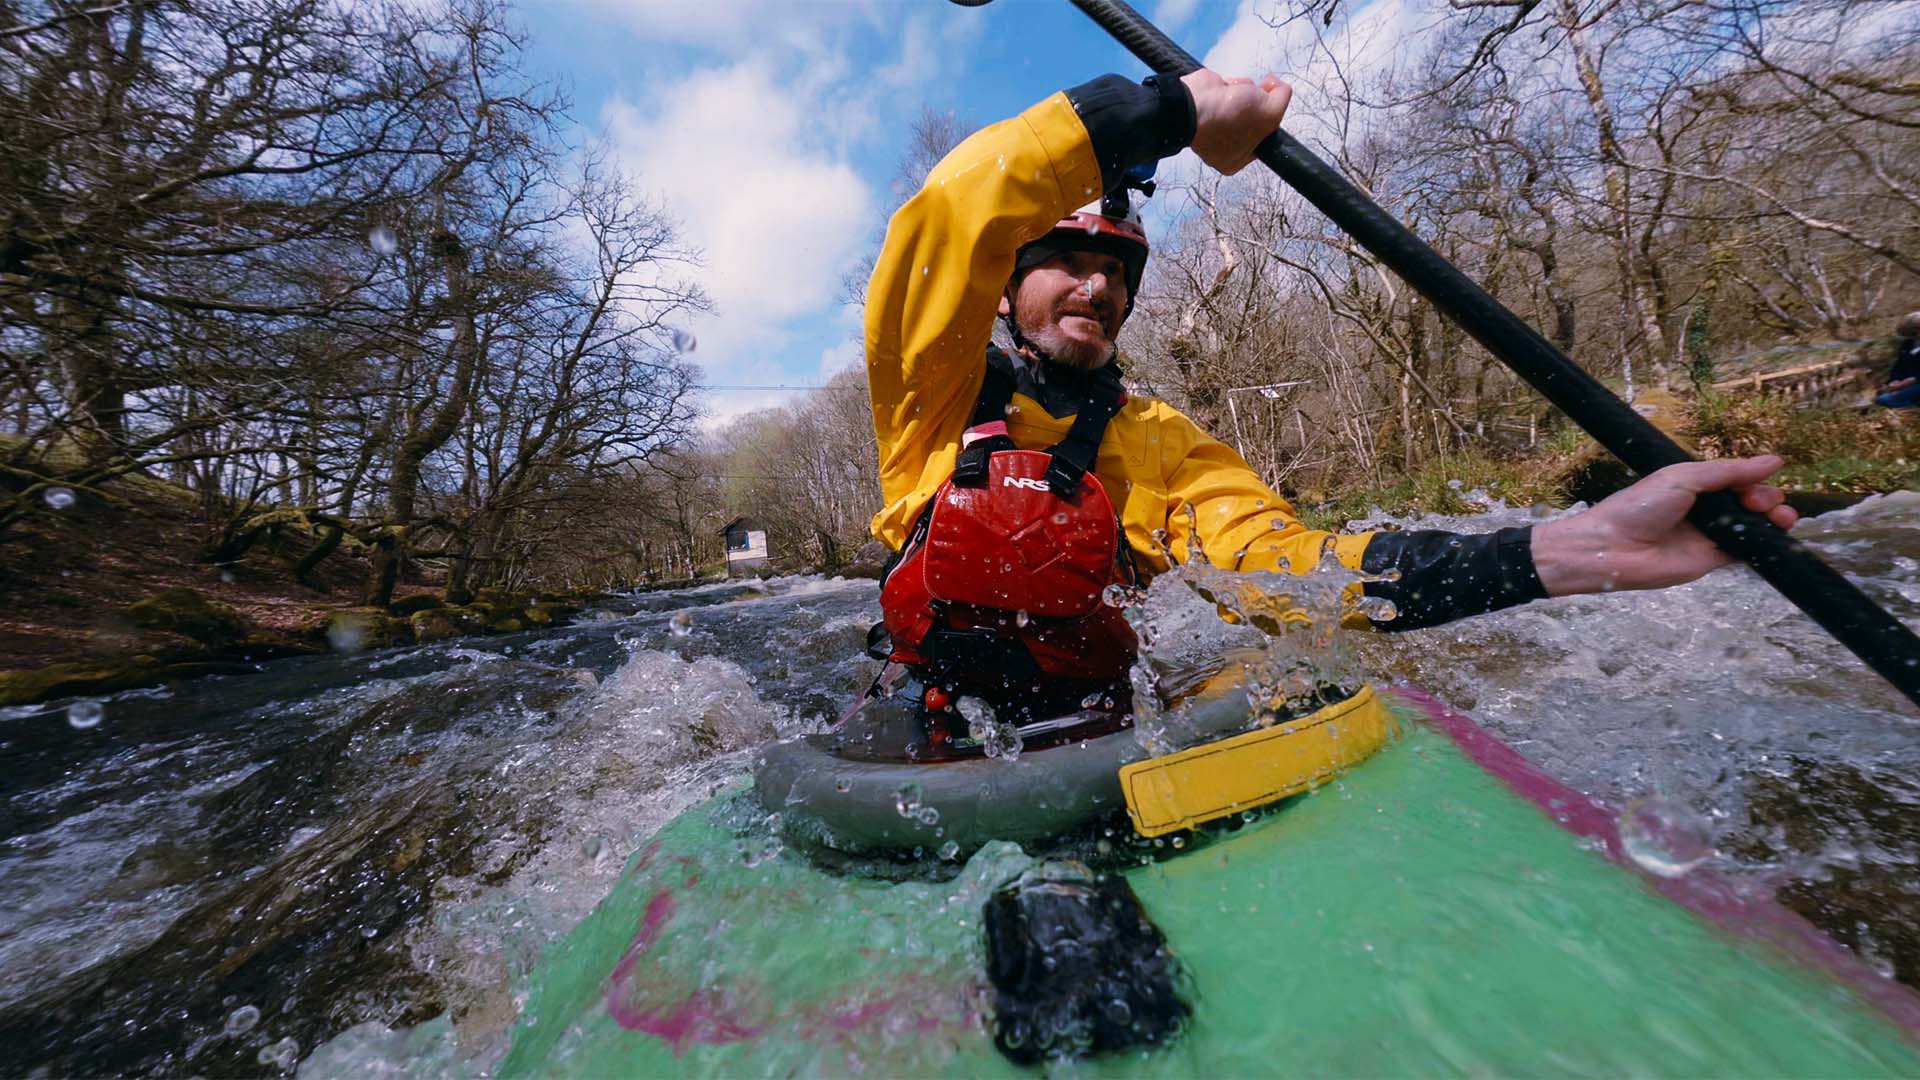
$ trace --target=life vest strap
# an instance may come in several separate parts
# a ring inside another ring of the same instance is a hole
[[[993,452],[1016,449],[1007,428],[1006,417],[1016,383],[1011,370],[989,362],[986,366],[985,380],[968,429],[962,439],[963,449],[957,458],[951,482],[959,487],[979,487],[987,481],[989,458]]]
[[[1085,475],[1094,465],[1101,439],[1109,422],[1124,404],[1126,397],[1116,375],[1102,371],[1085,378],[1086,394],[1064,439],[1049,450],[1050,462],[1046,475],[1050,491],[1062,498],[1071,498],[1078,490]]]

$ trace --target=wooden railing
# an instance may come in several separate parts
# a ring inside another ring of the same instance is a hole
[[[1813,403],[1856,394],[1870,385],[1874,373],[1855,356],[1835,359],[1782,370],[1763,372],[1715,383],[1712,389],[1727,394],[1743,394],[1785,399],[1795,403]]]

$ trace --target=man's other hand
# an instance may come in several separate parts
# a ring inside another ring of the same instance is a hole
[[[1732,560],[1684,518],[1700,492],[1734,490],[1747,510],[1766,515],[1777,527],[1790,530],[1799,518],[1779,488],[1762,483],[1785,463],[1775,455],[1685,463],[1665,467],[1582,513],[1535,527],[1532,536],[1532,553],[1540,580],[1549,596],[1610,591],[1660,588],[1691,581]]]
[[[1203,162],[1227,176],[1238,172],[1253,160],[1254,151],[1260,141],[1279,128],[1291,98],[1292,87],[1272,75],[1265,76],[1258,84],[1246,77],[1226,79],[1210,70],[1201,69],[1181,77],[1195,102],[1196,128],[1191,147]]]

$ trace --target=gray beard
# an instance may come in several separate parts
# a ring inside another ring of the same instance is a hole
[[[1022,326],[1022,333],[1034,351],[1040,354],[1039,358],[1070,369],[1081,371],[1095,370],[1112,361],[1117,352],[1117,346],[1110,343],[1091,345],[1070,338],[1056,326],[1049,324],[1036,332]]]

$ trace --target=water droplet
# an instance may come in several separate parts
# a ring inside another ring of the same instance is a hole
[[[668,626],[669,632],[673,637],[688,637],[693,631],[693,619],[689,612],[682,611],[675,614],[670,618]]]
[[[1054,514],[1052,520],[1055,525],[1064,525],[1068,522],[1068,517],[1064,511]]]
[[[937,808],[922,804],[914,813],[913,817],[919,823],[926,826],[933,826],[938,824],[940,820],[940,814]]]
[[[1125,586],[1117,583],[1107,585],[1102,593],[1102,601],[1108,606],[1116,608],[1124,608],[1128,606],[1132,598],[1130,592]]]
[[[1014,615],[1016,626],[1020,627],[1024,627],[1028,625],[1030,621],[1030,615],[1024,610],[1017,610]]]
[[[1463,482],[1458,479],[1449,479],[1445,485],[1450,489],[1456,491],[1462,490]]]
[[[912,818],[920,807],[920,803],[922,788],[917,784],[909,783],[902,785],[895,790],[895,804],[898,815],[904,818]]]
[[[256,1062],[263,1065],[269,1065],[281,1069],[290,1069],[299,1057],[299,1044],[295,1039],[288,1037],[260,1049],[256,1057]]]
[[[399,243],[397,236],[392,229],[384,225],[377,225],[368,232],[367,241],[370,247],[377,253],[383,256],[392,256],[398,251]]]
[[[364,648],[368,628],[365,620],[352,616],[336,618],[325,631],[330,646],[334,651],[345,654],[357,653]]]
[[[258,1023],[261,1013],[257,1006],[249,1004],[235,1009],[226,1019],[224,1029],[226,1035],[231,1036],[242,1035],[252,1030]]]
[[[923,265],[922,272],[923,277],[930,275],[930,265]]]
[[[1640,867],[1662,877],[1679,877],[1700,865],[1714,854],[1710,824],[1705,818],[1680,801],[1656,794],[1630,802],[1620,817],[1619,828],[1624,850]]]
[[[71,489],[64,487],[49,487],[43,493],[43,499],[48,506],[55,510],[64,510],[73,506],[76,500],[75,494]]]
[[[959,846],[957,842],[952,840],[947,840],[939,849],[938,853],[941,859],[947,861],[951,861],[955,859],[959,852]]]
[[[220,574],[221,581],[226,584],[233,584],[236,580],[235,575],[229,570],[223,570]]]
[[[1175,836],[1170,841],[1172,846],[1177,849],[1184,848],[1186,841],[1183,836]]]
[[[98,726],[104,718],[104,708],[101,702],[89,699],[73,702],[67,710],[67,718],[71,727],[77,730],[87,730]]]
[[[834,781],[834,788],[836,792],[843,793],[849,792],[852,788],[852,782],[848,777],[842,776],[837,776]]]

